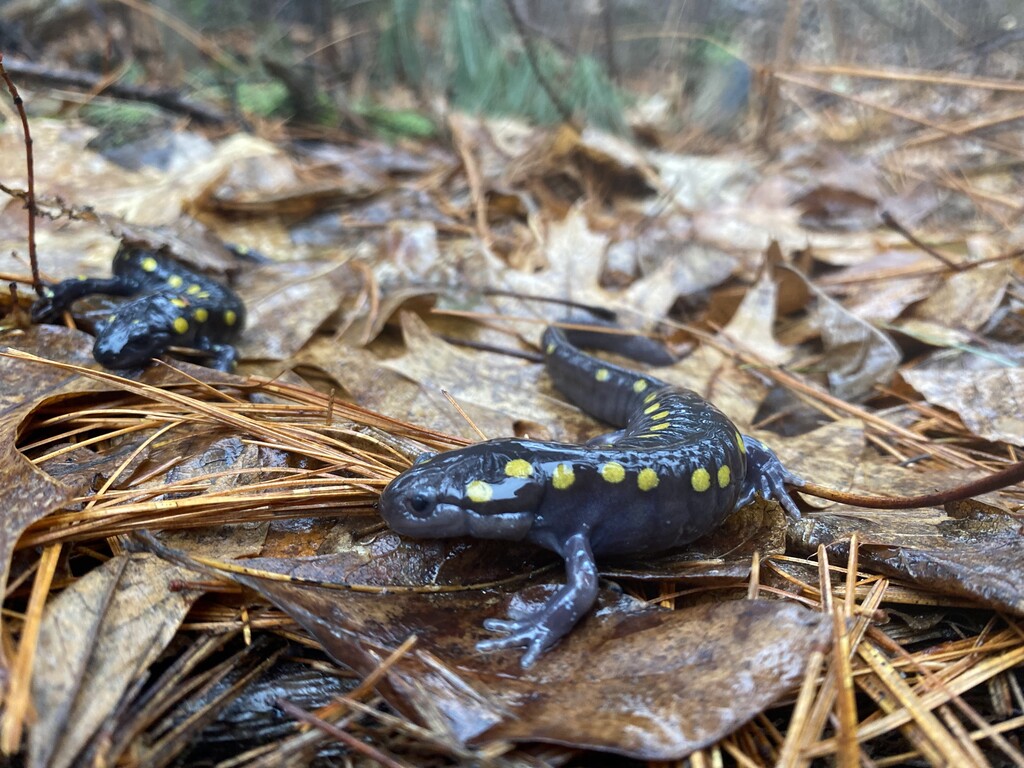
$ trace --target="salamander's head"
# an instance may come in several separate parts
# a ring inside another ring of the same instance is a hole
[[[440,454],[422,456],[414,466],[394,479],[385,489],[380,499],[380,512],[386,523],[398,533],[418,538],[437,538],[469,535],[480,538],[520,540],[529,532],[542,497],[543,483],[534,477],[530,461],[517,457],[521,444],[506,440],[496,440]]]
[[[180,309],[168,303],[169,299],[163,296],[148,296],[123,304],[98,330],[93,349],[94,358],[107,369],[125,369],[147,366],[152,358],[161,356],[172,343],[173,323],[180,314]]]

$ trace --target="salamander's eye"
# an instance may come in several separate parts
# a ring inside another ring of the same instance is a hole
[[[432,496],[425,493],[417,493],[409,498],[408,503],[409,507],[414,513],[421,514],[427,511],[433,504],[434,500]]]

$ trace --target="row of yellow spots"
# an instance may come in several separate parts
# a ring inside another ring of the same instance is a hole
[[[551,476],[552,486],[558,490],[566,490],[575,483],[575,473],[571,463],[564,462],[556,465]],[[493,499],[493,487],[487,482],[480,480],[473,480],[466,485],[466,495],[472,502],[484,503]],[[599,473],[606,482],[613,484],[622,483],[626,477],[626,471],[623,465],[617,462],[605,462],[599,468]],[[524,479],[534,474],[534,466],[524,459],[513,459],[506,464],[505,473],[508,477]],[[652,490],[659,485],[659,477],[653,468],[643,468],[637,475],[637,486],[642,491]]]
[[[185,334],[189,329],[189,324],[187,319],[183,316],[179,316],[173,321],[172,326],[174,330],[177,334]],[[192,314],[192,318],[199,323],[205,323],[209,318],[209,312],[206,308],[198,307]],[[223,319],[226,325],[231,326],[237,321],[237,314],[232,310],[226,310],[223,315]],[[183,309],[189,306],[188,302],[180,298],[173,298],[170,303],[175,306]]]
[[[199,299],[207,299],[211,294],[196,283],[191,283],[185,291],[186,295],[193,296]],[[179,335],[187,333],[189,329],[189,321],[183,316],[178,316],[172,323],[173,330]],[[140,262],[140,267],[145,271],[150,273],[156,271],[160,265],[154,257],[145,257]],[[171,274],[167,279],[167,284],[176,291],[184,286],[183,276]],[[205,308],[197,308],[192,314],[192,318],[199,323],[205,323],[209,318],[209,311]],[[237,321],[237,314],[232,310],[226,310],[223,315],[223,321],[229,327],[234,325]],[[175,298],[170,301],[175,306],[183,309],[188,306],[188,302],[181,298]]]
[[[596,370],[594,375],[596,380],[603,383],[609,381],[611,377],[611,371],[607,368],[602,367]],[[647,389],[649,385],[648,381],[642,379],[638,379],[633,382],[632,388],[637,394],[641,393]],[[546,354],[551,355],[556,351],[556,344],[550,341],[545,348]]]
[[[556,465],[551,477],[552,486],[558,490],[566,490],[575,483],[575,473],[571,464],[562,462]],[[483,503],[490,501],[493,497],[493,487],[487,482],[480,480],[474,480],[466,485],[466,495],[472,502]],[[623,482],[626,477],[626,471],[623,465],[617,462],[606,462],[599,466],[599,474],[607,483],[616,484]],[[506,464],[505,473],[508,477],[524,479],[534,474],[534,467],[525,459],[513,459]],[[639,471],[636,478],[637,486],[641,491],[650,491],[657,487],[660,481],[658,474],[653,468],[647,467]],[[705,467],[698,467],[691,475],[691,487],[698,492],[706,492],[711,486],[711,475]],[[731,470],[726,464],[717,469],[717,480],[719,487],[724,489],[731,481]]]

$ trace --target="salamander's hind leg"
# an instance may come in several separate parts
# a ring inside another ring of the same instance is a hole
[[[623,429],[603,434],[590,439],[586,444],[587,447],[597,448],[610,447],[623,438],[627,430]]]
[[[523,667],[530,667],[540,655],[558,642],[582,617],[593,605],[597,598],[598,588],[597,570],[586,535],[581,533],[568,538],[563,554],[566,561],[567,583],[538,611],[522,619],[510,620],[489,619],[484,622],[484,627],[490,631],[505,633],[505,637],[482,641],[477,644],[477,650],[488,651],[524,646],[528,649],[520,661]]]
[[[805,481],[785,468],[772,450],[756,439],[743,435],[742,437],[746,449],[747,467],[742,494],[735,508],[741,507],[750,502],[756,493],[760,493],[763,498],[777,500],[789,514],[798,519],[802,516],[786,487],[787,485],[798,488],[804,485]]]

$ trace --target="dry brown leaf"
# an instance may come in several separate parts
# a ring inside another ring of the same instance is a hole
[[[128,686],[145,672],[176,634],[181,621],[200,592],[168,590],[170,581],[194,578],[196,574],[147,554],[117,556],[75,581],[48,605],[41,628],[32,680],[32,695],[38,718],[29,738],[29,765],[35,768],[65,768],[73,763],[104,721],[113,714]]]
[[[292,357],[337,309],[344,296],[357,292],[362,282],[360,275],[348,265],[330,261],[315,262],[296,262],[266,265],[247,271],[238,281],[237,289],[247,308],[246,330],[239,346],[240,355],[247,358],[282,360]]]
[[[490,437],[506,436],[511,433],[510,425],[518,421],[538,421],[549,426],[556,437],[570,435],[577,438],[582,431],[594,432],[593,422],[581,416],[576,408],[537,386],[542,374],[540,366],[530,366],[514,359],[488,353],[462,351],[436,338],[416,315],[404,314],[402,320],[403,330],[408,351],[401,359],[384,362],[384,366],[415,381],[422,390],[432,395],[444,410],[452,412],[454,408],[440,396],[441,390],[449,392],[464,407],[470,405],[492,410],[500,415],[498,420],[477,424]]]
[[[793,350],[776,342],[772,330],[776,317],[777,294],[778,290],[776,282],[769,270],[764,270],[756,283],[750,287],[730,321],[721,331],[722,335],[728,338],[741,348],[755,352],[760,358],[773,365],[784,365],[793,358]]]
[[[973,434],[993,442],[1004,442],[1024,446],[1024,371],[1020,368],[998,368],[983,370],[965,370],[959,365],[956,370],[905,370],[900,373],[908,384],[923,395],[928,402],[955,411]]]
[[[876,385],[890,382],[903,356],[893,341],[881,331],[853,314],[808,282],[808,286],[816,298],[816,316],[826,354],[827,375],[831,391],[835,396],[848,401],[858,400],[871,394]]]
[[[915,319],[929,321],[957,330],[975,331],[987,322],[1001,302],[1012,274],[1012,261],[1005,260],[979,266],[949,275],[934,292],[911,310],[910,316]]]

